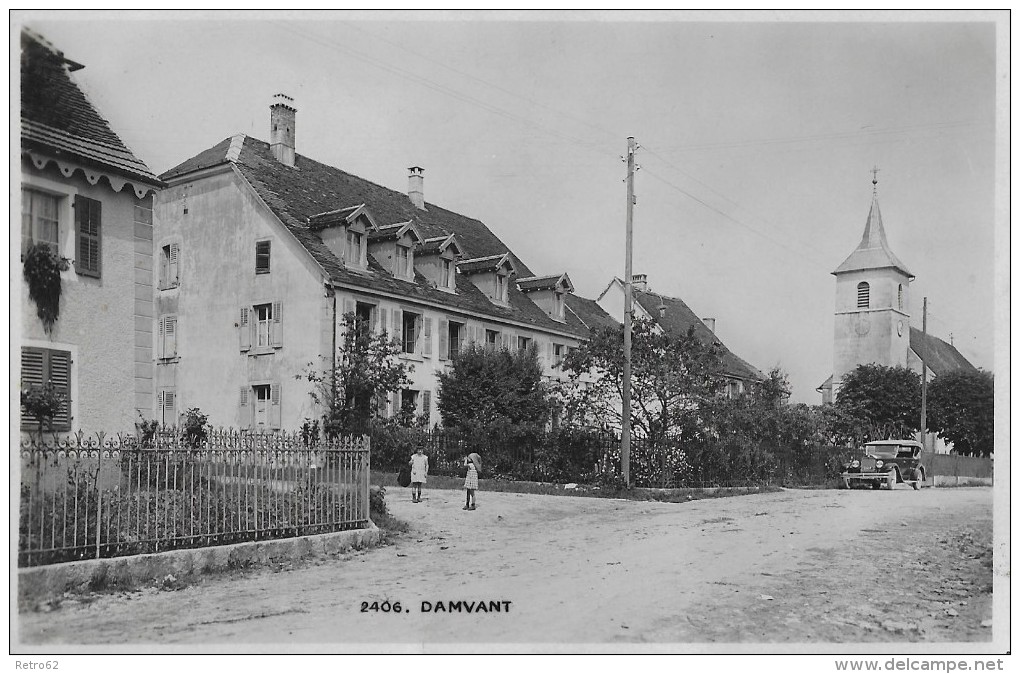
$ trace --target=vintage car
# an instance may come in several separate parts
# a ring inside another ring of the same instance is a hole
[[[916,491],[926,476],[926,470],[921,461],[922,446],[919,442],[911,440],[886,440],[867,443],[864,447],[864,456],[845,465],[841,477],[847,489],[862,485],[869,485],[877,489],[884,484],[892,490],[899,483],[909,483]]]

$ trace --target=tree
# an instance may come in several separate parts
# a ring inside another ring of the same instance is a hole
[[[843,428],[843,434],[856,437],[860,443],[872,440],[909,437],[920,428],[921,381],[919,376],[908,368],[900,366],[892,367],[873,364],[859,366],[845,375],[837,395],[835,406],[839,411],[840,424],[855,425],[855,429]]]
[[[991,372],[956,370],[937,376],[928,387],[928,403],[927,420],[930,430],[936,431],[940,437],[953,444],[953,452],[964,455],[989,456],[994,452],[994,380]]]
[[[319,371],[310,363],[303,374],[296,375],[297,379],[305,378],[314,385],[310,395],[313,401],[324,409],[323,428],[327,438],[361,431],[379,408],[385,396],[410,384],[409,374],[414,367],[397,359],[398,345],[390,340],[386,332],[374,333],[352,312],[343,315],[343,341],[337,352],[335,363],[331,369]]]
[[[442,415],[444,427],[486,431],[513,426],[544,427],[552,409],[551,393],[542,378],[542,369],[534,345],[523,351],[496,350],[470,345],[455,356],[448,371],[439,373],[438,407]]]
[[[689,437],[703,432],[706,410],[715,400],[723,384],[720,374],[720,346],[702,342],[695,334],[693,327],[686,333],[676,336],[659,331],[651,321],[639,318],[634,321],[632,336],[632,400],[631,421],[633,429],[655,445],[667,437]],[[568,418],[581,425],[618,427],[622,425],[623,363],[623,328],[615,327],[593,331],[591,339],[566,357],[562,366],[569,372],[573,386],[567,397]],[[594,380],[589,384],[584,383],[590,376]]]

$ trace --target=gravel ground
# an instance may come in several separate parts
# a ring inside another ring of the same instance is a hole
[[[477,511],[462,511],[462,491],[426,490],[424,503],[411,504],[409,490],[390,488],[387,497],[394,515],[410,523],[413,530],[381,548],[351,553],[327,562],[205,578],[178,591],[150,588],[135,592],[71,598],[19,614],[18,641],[54,652],[83,645],[200,645],[226,651],[293,649],[335,650],[445,650],[497,643],[545,651],[569,644],[675,643],[675,650],[726,650],[725,644],[777,644],[783,652],[796,652],[804,644],[991,642],[991,558],[992,489],[976,488],[911,490],[903,487],[893,491],[798,490],[679,504],[480,492]],[[468,602],[484,602],[491,611],[466,613]],[[436,611],[457,600],[461,611]],[[400,601],[401,612],[381,610]]]

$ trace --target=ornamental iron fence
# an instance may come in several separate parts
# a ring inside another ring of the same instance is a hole
[[[219,429],[209,431],[199,442],[175,428],[165,428],[145,437],[144,444],[132,435],[86,437],[83,433],[45,443],[36,437],[22,440],[18,565],[24,567],[93,558],[102,558],[315,534],[368,527],[369,521],[370,440],[366,435],[308,444],[299,433],[267,434]]]

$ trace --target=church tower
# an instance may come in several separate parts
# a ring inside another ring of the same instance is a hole
[[[832,391],[836,398],[844,375],[862,364],[877,364],[887,366],[907,366],[910,345],[909,285],[914,276],[889,248],[883,226],[877,195],[877,169],[874,169],[872,203],[860,244],[832,273],[836,278],[834,353]]]

